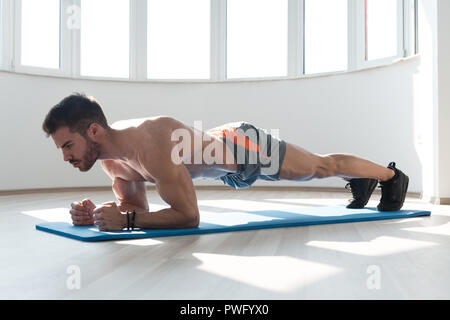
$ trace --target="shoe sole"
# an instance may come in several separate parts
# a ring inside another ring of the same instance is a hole
[[[377,208],[379,211],[398,211],[402,208],[406,197],[407,191],[409,184],[409,177],[405,175],[405,179],[404,179],[402,192],[403,194],[400,207],[390,209],[382,208],[379,204]]]
[[[347,205],[346,208],[353,209],[361,209],[365,207],[370,199],[371,196],[374,190],[378,184],[378,180],[377,180],[373,182],[373,186],[370,187],[369,192],[369,196],[367,200],[363,206],[356,206],[352,207],[351,204]]]

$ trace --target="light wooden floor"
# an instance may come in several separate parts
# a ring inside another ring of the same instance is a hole
[[[73,201],[88,197],[97,203],[114,200],[112,192],[99,191],[92,193],[66,192],[0,196],[1,259],[0,264],[0,299],[7,299],[283,299],[450,299],[450,206],[431,205],[416,198],[407,198],[404,209],[424,209],[432,211],[432,216],[408,219],[327,225],[162,238],[88,243],[70,239],[35,230],[35,223],[68,219],[67,207]],[[288,209],[294,206],[317,206],[345,204],[349,194],[333,192],[310,192],[287,190],[263,191],[251,188],[247,190],[201,190],[197,192],[200,211],[224,208],[243,208]],[[67,272],[70,265],[80,270],[80,289],[73,289],[66,283],[74,277]],[[164,204],[153,190],[148,197],[154,211]],[[374,193],[368,206],[376,206],[380,196]]]

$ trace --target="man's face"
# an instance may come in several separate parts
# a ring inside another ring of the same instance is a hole
[[[76,168],[83,172],[88,171],[95,163],[99,156],[100,152],[99,144],[94,142],[88,137],[84,137],[77,132],[70,132],[69,127],[60,127],[52,136],[52,137],[58,149],[62,150],[64,161],[68,161]]]

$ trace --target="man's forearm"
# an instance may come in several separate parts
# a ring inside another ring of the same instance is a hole
[[[135,227],[144,229],[159,228],[184,228],[197,227],[199,221],[198,216],[198,212],[184,213],[171,208],[164,209],[154,212],[149,212],[148,206],[145,208],[126,202],[121,202],[118,207],[121,212],[131,211],[136,210],[135,223]],[[125,217],[123,221],[127,221]]]
[[[121,202],[118,207],[121,212],[131,211],[135,210],[137,212],[148,212],[149,210],[149,209],[148,205],[144,207],[144,206],[140,205],[142,206],[137,205],[127,202]]]
[[[142,212],[136,211],[135,222],[135,227],[145,229],[151,229],[180,228],[193,228],[198,226],[199,221],[199,217],[198,213],[184,213],[171,208],[167,208],[154,212]]]

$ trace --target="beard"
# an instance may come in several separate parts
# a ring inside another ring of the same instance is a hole
[[[85,137],[87,144],[86,152],[84,154],[80,163],[80,165],[79,170],[83,172],[89,171],[93,166],[97,160],[100,154],[100,146],[99,144],[94,142],[87,137]]]

